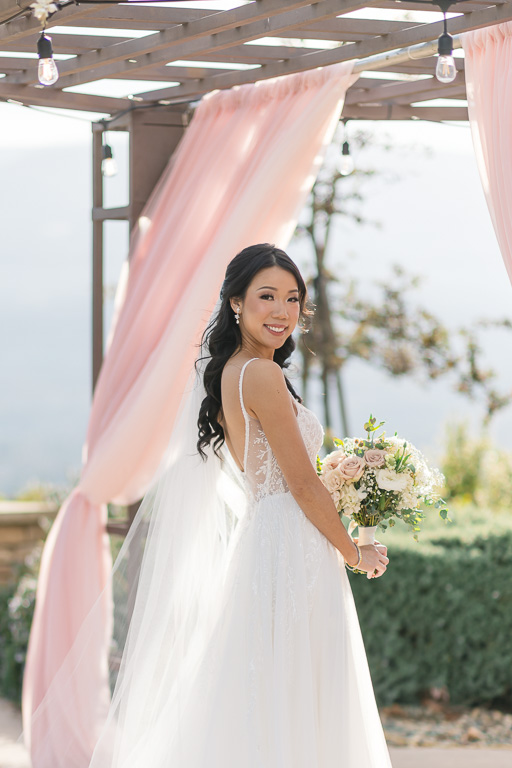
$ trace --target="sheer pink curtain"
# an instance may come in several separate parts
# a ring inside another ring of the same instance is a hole
[[[162,457],[197,350],[195,346],[217,298],[226,264],[240,249],[254,242],[272,242],[285,248],[293,232],[298,214],[318,172],[325,146],[332,138],[347,89],[356,79],[350,62],[210,94],[202,100],[173,160],[169,164],[146,207],[131,242],[131,259],[118,293],[115,321],[93,403],[84,452],[84,467],[79,485],[64,503],[51,530],[43,554],[23,688],[24,737],[30,747],[34,768],[61,768],[57,743],[52,766],[38,762],[38,741],[45,732],[46,716],[73,734],[78,765],[87,766],[94,745],[93,708],[108,706],[107,658],[110,629],[111,598],[105,589],[104,619],[91,638],[87,653],[90,665],[72,700],[62,701],[58,693],[31,731],[31,718],[70,647],[87,612],[107,583],[111,566],[106,525],[106,502],[132,503],[145,493]]]
[[[465,56],[466,83],[472,136],[480,174],[491,218],[509,277],[512,282],[512,21],[470,32],[461,35]]]

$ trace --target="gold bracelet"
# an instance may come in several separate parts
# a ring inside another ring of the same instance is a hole
[[[346,567],[353,571],[354,571],[358,569],[360,565],[362,560],[362,556],[361,551],[358,545],[355,541],[351,541],[356,547],[358,554],[358,560],[356,565],[354,566],[350,566],[346,561],[345,563]]]

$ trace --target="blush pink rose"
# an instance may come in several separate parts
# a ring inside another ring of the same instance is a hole
[[[381,449],[370,449],[365,452],[364,458],[367,466],[371,468],[375,468],[384,466],[385,461],[386,451]]]
[[[364,458],[354,455],[348,455],[341,461],[338,467],[338,471],[343,479],[348,482],[354,482],[360,479],[365,469],[365,462]]]

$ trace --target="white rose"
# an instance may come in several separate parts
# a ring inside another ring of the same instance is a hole
[[[390,469],[381,469],[375,471],[377,484],[381,489],[389,491],[396,491],[400,492],[409,487],[412,479],[407,472],[397,473]]]
[[[337,470],[332,470],[321,475],[321,479],[324,485],[331,495],[337,490],[341,487],[343,481],[340,474]]]
[[[334,490],[331,494],[333,501],[337,508],[339,507],[339,503],[341,499],[341,492],[338,490]]]

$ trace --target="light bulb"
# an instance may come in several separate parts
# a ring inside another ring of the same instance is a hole
[[[45,59],[40,59],[38,66],[38,77],[40,84],[48,86],[54,84],[58,79],[59,76],[57,67],[53,58],[47,58]]]
[[[438,38],[438,58],[436,68],[436,77],[440,82],[445,83],[451,82],[455,79],[457,72],[453,55],[453,38],[446,31],[446,17],[445,20],[445,32]]]
[[[353,172],[355,168],[355,164],[350,152],[348,141],[343,142],[341,158],[339,158],[338,165],[338,169],[339,173],[343,176],[348,176]]]
[[[38,69],[38,79],[41,84],[47,86],[54,84],[59,79],[58,70],[55,62],[53,58],[53,53],[51,41],[51,38],[42,32],[37,44],[39,60]]]
[[[453,82],[457,74],[457,70],[453,56],[449,55],[440,55],[438,58],[436,68],[436,77],[440,82],[445,83]]]
[[[109,177],[113,176],[117,174],[117,164],[114,158],[105,158],[102,162],[102,172],[104,176]]]
[[[103,147],[103,156],[101,168],[104,176],[109,177],[113,176],[117,174],[117,164],[113,156],[112,150],[109,144],[104,144]]]

